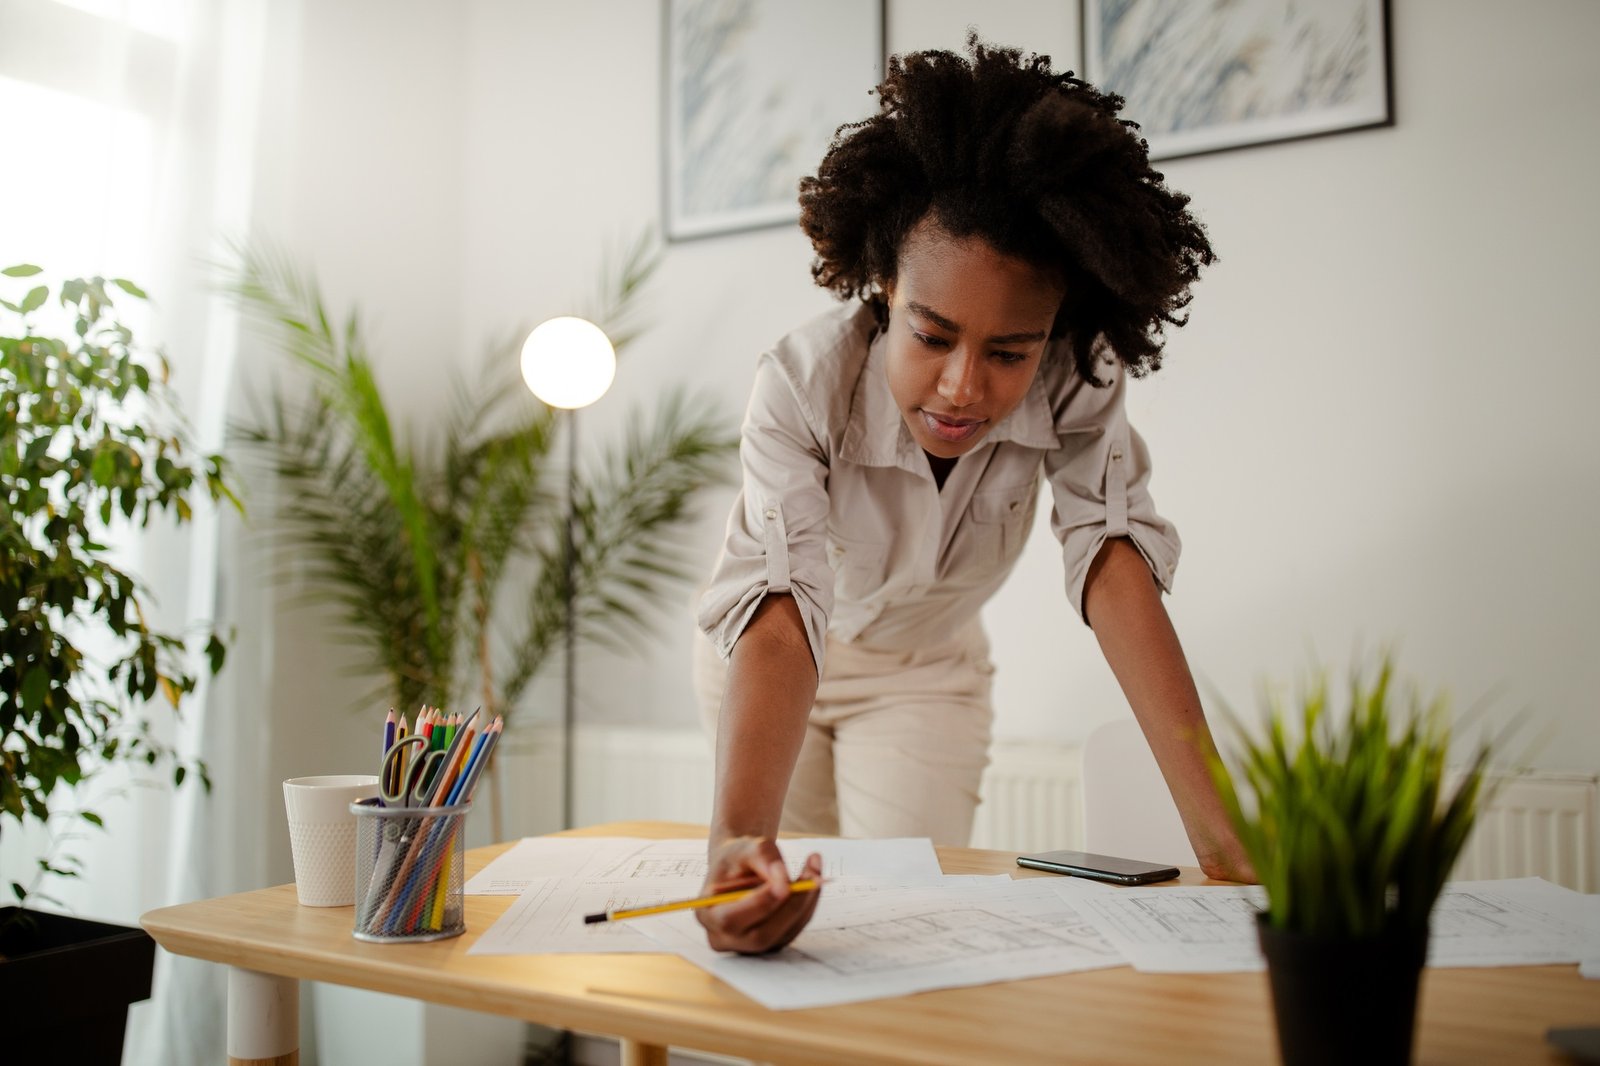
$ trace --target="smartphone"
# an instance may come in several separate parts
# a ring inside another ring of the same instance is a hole
[[[1063,850],[1016,857],[1017,864],[1023,867],[1111,882],[1124,885],[1137,885],[1179,878],[1179,870],[1171,866],[1131,859],[1074,851]]]

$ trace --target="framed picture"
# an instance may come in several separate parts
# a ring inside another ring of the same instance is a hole
[[[1186,0],[1082,0],[1083,76],[1097,87],[1118,93],[1128,101],[1122,115],[1139,123],[1153,159],[1169,159],[1247,146],[1392,124],[1388,0],[1244,0],[1201,4]]]
[[[664,230],[671,241],[794,222],[798,215],[798,181],[818,167],[839,124],[868,117],[878,106],[870,91],[882,80],[885,0],[664,0]]]

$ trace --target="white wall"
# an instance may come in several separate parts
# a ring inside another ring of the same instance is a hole
[[[462,186],[464,27],[453,7],[416,0],[341,0],[337,4],[278,0],[269,11],[253,236],[282,248],[315,273],[337,318],[357,305],[382,386],[398,408],[413,417],[425,412],[452,364],[478,350],[461,342]],[[270,490],[252,481],[246,501],[249,520],[227,543],[230,566],[224,604],[241,638],[220,681],[232,695],[218,710],[242,716],[241,773],[222,785],[225,800],[259,805],[269,818],[260,846],[259,884],[293,880],[279,782],[288,776],[372,771],[379,756],[376,728],[384,708],[358,715],[353,704],[369,686],[352,676],[355,653],[329,640],[323,614],[290,604],[306,592],[291,567],[287,584],[271,577],[285,565],[275,558],[267,531],[273,500]],[[250,399],[268,377],[297,380],[282,357],[255,331],[246,336],[233,408],[237,417],[250,415]]]
[[[1130,408],[1156,455],[1156,499],[1182,530],[1187,547],[1171,606],[1194,668],[1237,703],[1247,703],[1257,674],[1293,675],[1313,647],[1321,658],[1348,662],[1353,648],[1398,640],[1403,669],[1470,702],[1498,687],[1499,720],[1526,705],[1551,736],[1529,761],[1544,767],[1600,768],[1600,662],[1589,652],[1600,571],[1592,546],[1600,512],[1600,432],[1585,406],[1600,382],[1586,296],[1600,277],[1592,257],[1600,222],[1591,192],[1600,149],[1587,44],[1600,28],[1600,7],[1586,3],[1396,3],[1394,12],[1395,127],[1170,163],[1169,181],[1192,195],[1223,259],[1199,287],[1191,326],[1175,334],[1167,369],[1132,390]],[[1064,663],[1049,629],[1037,626],[1032,587],[1049,579],[1049,546],[1040,541],[988,614],[1010,660],[1002,664],[1003,732],[1075,735],[1118,705],[1115,688],[1088,639],[1070,638]]]
[[[1468,701],[1499,685],[1503,708],[1531,707],[1551,741],[1526,761],[1542,766],[1600,770],[1600,731],[1594,727],[1600,658],[1588,653],[1600,569],[1591,546],[1600,518],[1600,431],[1584,409],[1600,382],[1582,297],[1594,288],[1600,212],[1589,193],[1599,156],[1589,44],[1600,36],[1600,6],[1578,0],[1519,3],[1395,0],[1395,127],[1169,162],[1163,169],[1206,221],[1222,259],[1198,287],[1192,325],[1173,333],[1166,370],[1132,388],[1130,406],[1156,457],[1155,496],[1187,543],[1171,608],[1197,674],[1243,706],[1258,675],[1293,676],[1308,653],[1343,664],[1354,649],[1397,640],[1403,669]],[[315,262],[335,301],[357,299],[370,313],[385,382],[416,412],[452,361],[475,358],[486,340],[569,308],[594,293],[603,248],[659,218],[660,5],[654,0],[582,4],[480,0],[457,6],[348,0],[281,14],[281,111],[262,222]],[[809,280],[810,250],[795,227],[674,244],[651,294],[653,328],[626,354],[614,391],[584,415],[585,441],[597,442],[668,382],[693,381],[721,397],[731,420],[742,407],[757,352],[830,301]],[[999,734],[1073,740],[1125,707],[1092,638],[1066,607],[1055,543],[1039,528],[1016,574],[986,612],[998,666]],[[691,728],[696,720],[688,676],[688,611],[627,660],[585,652],[581,713],[600,721]],[[307,722],[333,713],[319,673],[336,669],[299,615],[279,614],[265,682],[275,709],[306,706]],[[980,31],[1075,63],[1077,28],[1070,3],[986,3]],[[966,6],[892,2],[890,48],[960,47]],[[709,566],[731,492],[713,494],[696,540]],[[364,731],[319,752],[324,763],[366,755]],[[558,710],[544,689],[529,710],[546,721]]]

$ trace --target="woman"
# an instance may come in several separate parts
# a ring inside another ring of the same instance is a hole
[[[1213,747],[1188,668],[1159,596],[1170,584],[1180,542],[1147,495],[1148,454],[1124,417],[1124,380],[1158,368],[1166,324],[1181,325],[1190,285],[1214,255],[1184,196],[1166,188],[1131,125],[1116,117],[1122,100],[1050,70],[1048,58],[983,45],[970,37],[970,58],[930,51],[892,59],[876,116],[841,130],[815,176],[801,182],[801,224],[816,249],[813,277],[847,303],[792,333],[762,357],[742,433],[743,486],[712,581],[700,602],[697,683],[718,739],[708,889],[765,880],[768,890],[698,913],[714,948],[756,953],[786,945],[811,917],[818,893],[791,894],[773,837],[778,829],[868,837],[927,835],[939,843],[967,843],[990,737],[990,674],[979,611],[1020,555],[1041,481],[1050,487],[1071,602],[1093,630],[1160,764],[1203,868],[1214,877],[1251,876],[1209,779],[1205,755]],[[801,876],[821,873],[813,855]]]

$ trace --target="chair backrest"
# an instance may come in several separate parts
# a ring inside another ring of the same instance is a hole
[[[1192,866],[1198,865],[1172,797],[1138,724],[1129,718],[1102,724],[1091,733],[1084,746],[1082,776],[1084,796],[1085,851],[1136,859]]]

